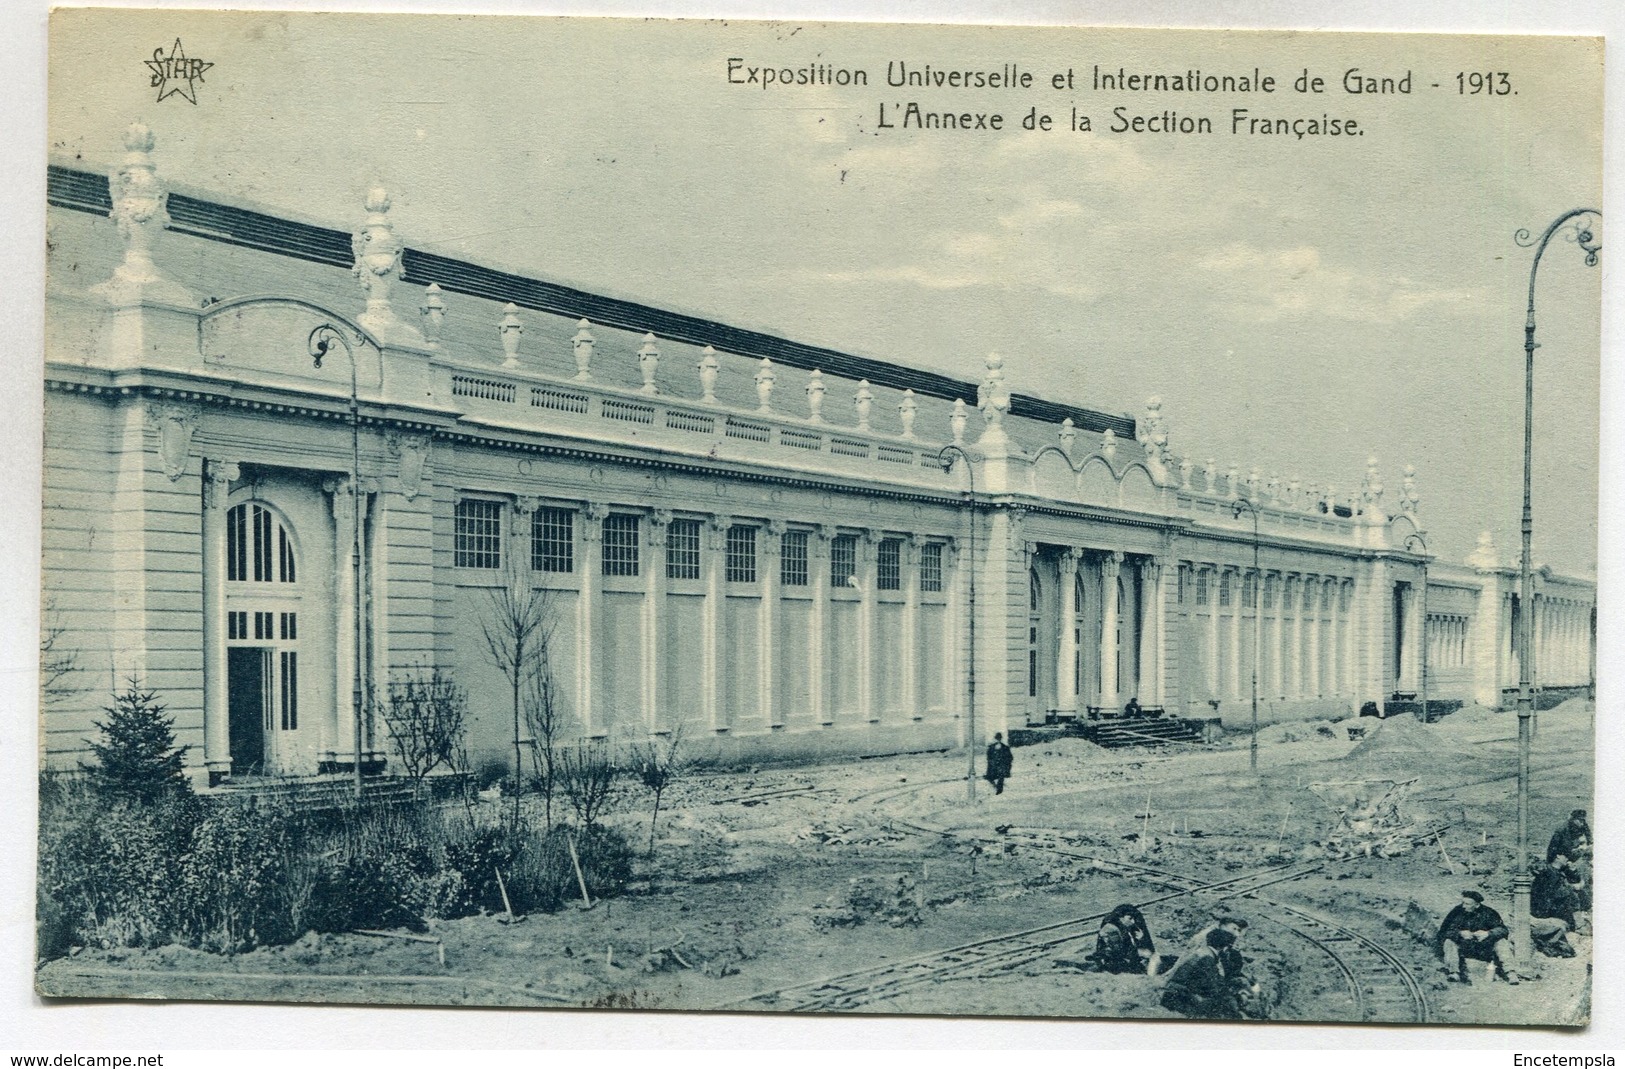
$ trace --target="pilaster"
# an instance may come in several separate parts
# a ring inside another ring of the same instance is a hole
[[[758,640],[758,708],[763,724],[771,730],[784,728],[784,717],[776,697],[776,638],[779,626],[782,538],[788,528],[783,520],[772,520],[759,530],[759,565],[758,584],[760,590]]]
[[[226,644],[226,564],[225,560],[226,520],[230,483],[240,476],[237,464],[216,459],[204,461],[202,542],[203,622],[202,644],[204,663],[204,761],[212,785],[230,774],[229,701]],[[329,746],[324,758],[332,760]]]
[[[582,521],[580,535],[582,554],[579,591],[577,603],[576,680],[577,685],[576,706],[583,735],[590,737],[597,733],[595,710],[595,652],[599,645],[596,632],[599,607],[600,576],[603,565],[602,554],[603,522],[609,513],[607,505],[597,502],[584,502],[580,513]]]
[[[1078,648],[1077,637],[1077,614],[1075,610],[1075,593],[1079,555],[1075,548],[1067,547],[1059,556],[1059,641],[1056,672],[1057,712],[1065,716],[1075,716],[1077,709],[1078,680],[1077,675]]]
[[[648,519],[648,559],[645,571],[645,591],[642,645],[643,658],[642,719],[649,732],[675,730],[676,723],[663,723],[660,714],[662,704],[659,700],[663,684],[660,670],[665,639],[667,603],[667,572],[665,564],[667,541],[672,514],[669,509],[653,509]]]
[[[1102,607],[1101,667],[1101,706],[1109,710],[1117,710],[1120,706],[1118,671],[1118,634],[1119,596],[1118,581],[1124,554],[1119,551],[1112,551],[1102,556],[1101,565],[1103,594]]]

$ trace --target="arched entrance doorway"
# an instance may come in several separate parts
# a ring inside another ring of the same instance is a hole
[[[229,509],[226,520],[226,596],[225,631],[229,749],[233,775],[293,773],[297,768],[296,756],[305,749],[300,704],[299,650],[301,593],[298,546],[283,515],[261,501],[247,501]]]

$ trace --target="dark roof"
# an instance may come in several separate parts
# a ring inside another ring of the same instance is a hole
[[[587,318],[595,323],[693,345],[711,345],[723,351],[809,370],[816,368],[835,375],[948,400],[975,400],[978,384],[944,375],[836,351],[501,271],[407,247],[403,256],[405,282],[422,285],[438,283],[443,290],[506,303],[551,314]],[[344,269],[353,265],[351,234],[172,192],[167,200],[171,230],[214,241],[247,247]],[[107,176],[50,164],[47,177],[47,202],[53,206],[105,216],[112,209]],[[1079,431],[1113,431],[1119,438],[1134,438],[1134,419],[1053,402],[1027,394],[1012,394],[1010,414],[1047,423],[1071,418]]]

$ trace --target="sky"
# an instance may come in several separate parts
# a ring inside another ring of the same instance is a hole
[[[396,195],[392,217],[408,244],[834,348],[978,378],[987,352],[1000,351],[1013,388],[1130,415],[1160,394],[1176,453],[1353,492],[1375,454],[1394,508],[1404,465],[1414,465],[1432,552],[1458,562],[1488,529],[1509,564],[1516,550],[1521,466],[1522,330],[1530,254],[1512,240],[1570,207],[1601,204],[1601,44],[1581,40],[768,23],[66,11],[55,16],[48,135],[52,155],[102,170],[119,158],[119,130],[136,118],[153,127],[163,176],[209,195],[348,229],[359,221],[362,193],[377,181]],[[1560,241],[1543,270],[1536,425],[1536,561],[1583,574],[1595,569],[1600,274]],[[1099,92],[1087,87],[1095,69],[1274,76],[1272,94]],[[984,90],[888,86],[892,62],[954,70],[1029,70],[1034,89]],[[775,69],[821,64],[868,72],[867,87],[742,85],[729,82],[728,58]],[[1259,116],[1355,119],[1359,137],[1268,137],[1231,132],[1233,106]],[[144,61],[179,38],[189,56],[213,63],[187,99],[156,100]],[[900,116],[911,100],[926,110],[1004,114],[1003,131],[903,129]],[[1130,115],[1209,117],[1214,133],[1188,136],[1111,131],[1117,106]],[[1352,69],[1397,80],[1410,73],[1409,93],[1348,94],[1342,76]],[[1460,94],[1456,73],[1506,71],[1510,94]],[[1018,128],[1033,107],[1053,117],[1049,132]],[[1303,71],[1326,80],[1319,95],[1291,88]],[[1090,132],[1071,131],[1073,108],[1092,119]],[[1050,77],[1070,69],[1074,88],[1056,92]]]

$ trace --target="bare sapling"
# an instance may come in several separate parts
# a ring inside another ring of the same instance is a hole
[[[631,748],[631,768],[642,784],[652,794],[652,806],[648,852],[653,857],[659,815],[665,791],[687,771],[689,759],[684,750],[684,734],[682,722],[678,721],[669,732]]]
[[[420,782],[439,767],[452,772],[466,771],[464,741],[467,724],[467,695],[444,669],[419,666],[398,674],[391,679],[384,699],[378,703],[380,714],[388,727],[390,741],[400,768],[413,781]]]
[[[524,773],[523,752],[524,694],[534,686],[534,677],[544,669],[557,618],[552,589],[537,586],[510,560],[504,582],[489,592],[489,600],[481,621],[489,661],[504,675],[510,685],[513,752],[513,793],[512,820],[518,825]]]

